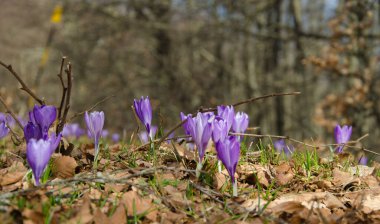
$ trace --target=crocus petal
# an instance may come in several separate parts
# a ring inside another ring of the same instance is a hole
[[[42,134],[41,130],[39,126],[32,123],[33,122],[28,122],[28,123],[24,128],[24,135],[26,142],[30,142],[28,141],[33,138],[34,139],[38,140],[42,138]]]
[[[48,106],[44,105],[40,107],[36,105],[33,110],[34,118],[36,123],[40,126],[42,133],[44,139],[47,139],[48,135],[48,131],[51,126],[54,122],[56,118],[56,108],[53,106]]]
[[[248,115],[242,112],[237,112],[239,113],[236,113],[232,126],[232,130],[237,133],[244,133],[248,127],[248,121],[249,123],[248,116]]]
[[[235,182],[235,173],[237,165],[239,160],[240,154],[240,141],[235,136],[231,136],[222,141],[220,141],[216,143],[216,149],[218,157],[222,162],[226,168],[230,176],[233,183]]]
[[[103,127],[104,125],[104,113],[102,110],[101,112],[95,111],[90,113],[90,115],[86,110],[85,117],[85,121],[88,129],[88,133],[90,137],[94,139],[95,147],[95,155],[97,155],[98,154],[99,140],[101,136]]]
[[[10,131],[5,122],[6,121],[1,121],[0,126],[0,139],[4,138],[9,132]]]
[[[36,184],[37,185],[41,184],[40,183],[39,181],[45,168],[47,166],[51,156],[53,154],[54,150],[57,145],[56,143],[60,141],[60,137],[59,135],[56,139],[54,135],[54,137],[48,140],[40,139],[41,140],[31,139],[27,144],[27,148],[26,152],[27,156],[27,161],[30,166],[32,169]]]
[[[334,134],[335,138],[337,144],[343,144],[347,143],[350,139],[352,132],[352,126],[348,126],[344,125],[342,128],[340,125],[337,125],[334,130]],[[341,153],[343,150],[344,145],[341,145],[337,147],[335,152],[337,153]]]
[[[134,107],[136,114],[145,127],[147,132],[150,133],[152,118],[152,110],[150,102],[149,97],[144,98],[142,96],[140,100],[134,100]]]
[[[217,112],[218,116],[222,117],[226,122],[227,123],[228,131],[231,129],[235,115],[234,108],[233,106],[226,106],[222,105],[217,107]]]

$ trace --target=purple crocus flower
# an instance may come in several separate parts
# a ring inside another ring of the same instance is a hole
[[[6,121],[0,121],[0,139],[4,138],[9,132],[10,131],[5,122]]]
[[[36,124],[30,121],[29,121],[25,127],[24,128],[24,135],[26,142],[29,142],[30,139],[35,139],[37,140],[42,139],[42,133],[39,125]]]
[[[238,133],[244,133],[248,127],[248,121],[249,123],[248,115],[246,113],[242,112],[237,112],[235,116],[233,121],[232,128],[233,132]]]
[[[193,124],[187,121],[185,122],[184,122],[182,126],[183,126],[184,130],[186,135],[190,135],[192,127],[189,126],[190,123],[190,125]],[[189,118],[190,119],[192,119],[192,115],[190,114],[186,115],[182,112],[180,113],[181,121],[183,121]]]
[[[90,137],[94,139],[95,147],[95,158],[98,154],[99,148],[99,140],[101,136],[105,118],[104,116],[104,112],[102,111],[98,112],[98,111],[91,112],[89,115],[87,111],[86,110],[85,117],[85,121],[88,129],[88,133],[90,136]]]
[[[150,131],[151,127],[152,117],[152,110],[150,101],[148,97],[144,98],[142,96],[140,100],[134,100],[134,108],[137,115],[140,120],[144,125],[146,129],[147,133],[151,133]]]
[[[102,130],[101,135],[103,138],[107,138],[109,134],[109,131],[105,129],[106,130]]]
[[[140,140],[143,144],[147,144],[150,140],[151,139],[153,140],[155,135],[156,135],[157,130],[158,130],[157,126],[152,126],[150,130],[151,132],[149,135],[148,132],[144,131],[140,131],[138,134]]]
[[[208,114],[205,114],[198,112],[197,116],[191,119],[188,119],[188,125],[191,129],[190,130],[190,134],[195,143],[196,146],[198,151],[199,158],[199,162],[201,163],[203,159],[207,145],[211,137],[212,131],[212,123],[209,121],[210,117]]]
[[[52,134],[51,137],[46,140],[42,139],[38,140],[32,138],[27,144],[26,155],[27,153],[27,161],[31,168],[32,169],[36,185],[40,185],[40,178],[50,159],[52,154],[53,154],[59,143],[61,138],[61,137],[60,133],[57,137],[55,134]]]
[[[294,147],[292,145],[288,145],[286,144],[284,139],[282,139],[275,141],[273,144],[275,149],[280,153],[284,152],[286,156],[287,156],[291,155],[294,151]]]
[[[228,131],[231,129],[235,116],[234,107],[232,106],[226,106],[222,105],[217,107],[217,112],[218,116],[222,117],[226,122],[227,123],[227,127]]]
[[[63,129],[62,132],[62,136],[66,137],[70,137],[74,136],[74,137],[78,138],[84,134],[85,132],[80,126],[78,123],[74,123],[70,124],[66,124]]]
[[[215,144],[216,143],[219,141],[224,141],[224,140],[228,135],[229,130],[227,121],[226,120],[222,118],[217,116],[213,121],[212,124],[212,138]]]
[[[218,159],[222,161],[222,162],[226,168],[231,178],[231,182],[233,183],[233,196],[237,196],[237,183],[235,177],[235,173],[237,165],[239,160],[240,154],[240,142],[236,136],[230,136],[223,141],[218,141],[216,144],[216,148]]]
[[[41,130],[42,136],[42,138],[47,139],[48,137],[48,131],[49,129],[56,119],[56,108],[53,106],[42,105],[42,106],[35,105],[33,109],[33,111],[29,112],[30,122],[31,120],[34,124],[38,124]]]
[[[339,125],[337,125],[334,130],[335,138],[337,144],[344,144],[339,146],[338,146],[336,150],[334,151],[337,153],[342,153],[345,142],[346,143],[349,141],[352,133],[352,126],[349,126],[345,125],[342,127]]]
[[[368,161],[368,158],[365,156],[361,156],[358,163],[361,165],[367,165]]]
[[[119,142],[120,138],[120,134],[116,133],[112,134],[112,141],[115,143]]]

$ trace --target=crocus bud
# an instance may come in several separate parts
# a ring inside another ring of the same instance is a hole
[[[222,161],[223,164],[227,170],[231,178],[232,183],[236,182],[235,177],[235,173],[237,165],[239,160],[240,154],[240,142],[237,138],[236,136],[228,136],[224,141],[220,141],[216,143],[216,149],[218,158]]]
[[[4,138],[9,132],[9,129],[6,124],[5,121],[1,121],[0,124],[0,139]]]
[[[235,116],[234,107],[232,106],[226,106],[222,105],[217,107],[217,112],[218,116],[223,118],[226,122],[227,123],[227,127],[228,131],[230,130],[233,124],[233,123]]]
[[[24,135],[26,142],[29,142],[30,139],[34,139],[38,140],[42,138],[42,134],[41,130],[39,126],[31,122],[28,122],[26,126],[24,128]]]
[[[338,125],[337,125],[334,130],[335,138],[337,144],[343,144],[347,143],[350,139],[352,132],[352,126],[347,126],[345,125],[342,127]],[[335,151],[337,153],[342,153],[344,145],[339,145]]]
[[[197,116],[191,119],[188,119],[188,124],[190,128],[191,126],[190,133],[191,136],[194,141],[198,151],[199,159],[200,163],[203,159],[207,145],[211,137],[212,131],[212,124],[213,123],[209,122],[210,116],[207,114],[205,114],[198,112]]]
[[[144,98],[142,96],[140,100],[134,100],[134,107],[136,114],[140,120],[144,125],[146,129],[147,133],[151,133],[150,131],[151,127],[152,117],[152,110],[150,101],[148,97]]]
[[[27,156],[27,161],[31,168],[32,169],[36,185],[40,185],[40,179],[44,170],[48,164],[52,154],[53,154],[60,141],[61,137],[61,135],[55,136],[55,134],[52,134],[52,136],[46,140],[43,139],[37,140],[33,138],[28,141],[27,146],[26,152]]]
[[[104,112],[102,110],[101,112],[95,111],[90,113],[90,115],[86,110],[85,117],[85,121],[88,129],[88,133],[90,137],[94,139],[95,147],[95,156],[99,155],[98,154],[99,146],[99,141],[101,136],[105,118],[104,116]]]
[[[248,115],[245,113],[241,112],[237,112],[234,119],[232,126],[232,128],[233,132],[238,133],[244,133],[248,127]]]
[[[216,143],[219,141],[224,141],[224,140],[228,135],[228,130],[229,132],[227,121],[224,119],[220,117],[216,117],[213,121],[212,134],[212,138],[215,144]]]
[[[47,139],[48,137],[48,131],[51,126],[54,122],[56,118],[56,108],[53,106],[45,106],[47,105],[39,106],[35,105],[35,107],[33,109],[33,116],[30,115],[32,121],[33,123],[33,120],[40,126],[42,134],[42,138]]]

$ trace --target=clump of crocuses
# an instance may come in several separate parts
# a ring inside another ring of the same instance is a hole
[[[80,126],[78,123],[72,123],[70,124],[66,124],[63,129],[62,132],[62,136],[65,137],[74,137],[78,138],[84,134],[85,134],[85,132]]]
[[[283,153],[287,156],[290,156],[294,151],[294,147],[291,145],[287,145],[284,139],[279,139],[281,140],[278,140],[273,143],[274,147],[277,151],[279,153]]]
[[[38,140],[33,138],[28,141],[27,146],[26,152],[27,156],[27,161],[32,170],[36,186],[40,185],[40,179],[42,175],[44,170],[48,164],[51,157],[60,142],[61,137],[60,133],[57,137],[54,132],[51,136],[46,139],[40,139]]]
[[[94,111],[90,113],[89,114],[86,110],[85,115],[85,122],[87,126],[88,130],[88,135],[92,138],[93,138],[95,146],[95,159],[94,166],[96,166],[96,162],[98,157],[99,149],[99,141],[102,134],[104,123],[105,118],[104,113],[103,111],[97,112],[99,111]]]
[[[334,132],[336,143],[340,145],[336,148],[335,153],[339,153],[338,154],[343,152],[344,144],[346,144],[350,139],[352,132],[352,126],[349,126],[345,125],[342,127],[339,125],[338,124],[335,128]]]

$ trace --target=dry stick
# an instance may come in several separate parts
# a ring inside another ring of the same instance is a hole
[[[10,114],[12,117],[16,122],[21,129],[23,129],[23,127],[21,123],[12,111],[5,102],[5,101],[1,95],[0,96],[0,100],[4,107],[5,107],[6,111],[6,113]],[[18,135],[13,131],[11,127],[8,127],[12,134],[16,139],[20,144],[21,142],[21,141]]]
[[[67,87],[65,85],[62,74],[63,72],[64,63],[66,58],[67,57],[62,57],[60,69],[59,75],[58,73],[57,75],[60,80],[62,87],[62,96],[58,112],[58,119],[60,119],[61,118],[62,110],[64,103],[66,95],[67,89]]]
[[[308,147],[317,148],[327,147],[332,146],[345,146],[349,148],[353,148],[357,149],[374,154],[378,156],[380,156],[380,153],[375,152],[371,150],[361,147],[353,146],[350,144],[354,144],[359,142],[363,139],[369,135],[367,134],[366,134],[354,141],[348,141],[347,143],[335,144],[334,144],[314,145],[306,143],[296,139],[291,138],[287,136],[271,135],[254,134],[238,133],[229,133],[232,135],[242,136],[257,137],[264,137],[273,138],[286,139],[290,141],[298,143]]]
[[[245,104],[250,103],[256,101],[268,98],[280,96],[297,95],[301,94],[301,92],[293,92],[289,93],[275,93],[262,96],[258,97],[251,98],[243,101],[238,102],[234,104],[231,105],[235,107]],[[216,108],[201,109],[203,108],[199,109],[199,112],[214,112],[218,109]]]
[[[279,96],[298,95],[302,92],[292,92],[290,93],[276,93],[262,96],[248,99],[249,100],[246,100],[233,104],[233,106],[239,106],[243,104],[250,103],[254,102],[255,101],[267,98]],[[186,119],[182,121],[175,126],[168,132],[159,140],[157,145],[159,145],[172,133],[187,121],[187,119]],[[210,112],[215,111],[218,109],[216,108],[210,108],[206,109],[200,109],[197,111],[202,112]]]
[[[67,117],[70,107],[70,103],[72,84],[72,67],[70,62],[69,62],[65,71],[67,75],[67,90],[65,95],[65,99],[64,110],[62,117],[58,118],[60,119],[59,125],[57,127],[57,133],[61,132],[66,121]],[[61,108],[60,109],[61,111]]]
[[[91,111],[95,108],[100,104],[104,102],[113,97],[115,97],[115,95],[112,95],[105,97],[99,101],[89,108],[81,112],[76,113],[67,120],[70,121],[77,117],[82,115],[87,111]]]
[[[45,105],[45,104],[44,100],[40,99],[31,89],[29,89],[22,79],[20,77],[13,69],[11,65],[6,65],[4,62],[0,61],[0,65],[1,65],[7,69],[18,81],[21,85],[21,90],[24,90],[26,92],[33,98],[41,105]]]

